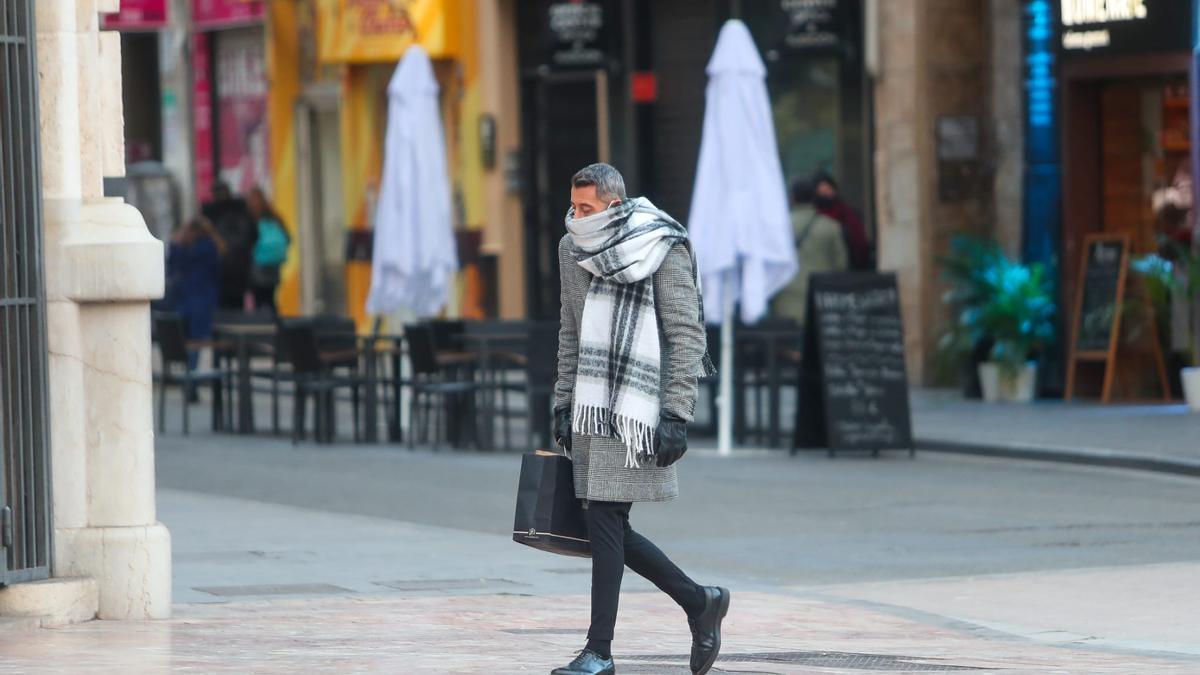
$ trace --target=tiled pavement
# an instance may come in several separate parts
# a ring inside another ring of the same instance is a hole
[[[568,660],[583,640],[582,597],[504,594],[443,597],[347,597],[274,603],[181,606],[173,620],[141,623],[101,622],[0,636],[0,673],[489,673],[544,673]],[[763,593],[736,593],[726,625],[723,655],[713,673],[834,673],[979,671],[997,673],[1200,673],[1200,661],[1034,644],[966,626],[936,626],[858,605]],[[678,610],[654,592],[624,595],[616,648],[619,673],[687,673],[688,634]]]

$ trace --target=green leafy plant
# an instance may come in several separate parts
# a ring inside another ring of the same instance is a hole
[[[1145,280],[1153,303],[1164,310],[1169,305],[1171,294],[1181,294],[1188,299],[1190,314],[1187,324],[1189,328],[1190,362],[1192,366],[1200,366],[1200,296],[1200,254],[1188,247],[1173,241],[1164,247],[1168,257],[1157,254],[1140,255],[1131,262],[1131,270]]]
[[[942,339],[940,346],[943,351],[961,356],[983,341],[992,341],[989,360],[998,364],[1006,375],[1012,376],[1053,341],[1055,308],[1052,291],[1045,267],[1039,264],[1023,264],[1012,260],[993,242],[960,235],[951,241],[951,255],[942,259],[943,277],[951,285],[943,300],[956,309],[957,315],[952,327]]]

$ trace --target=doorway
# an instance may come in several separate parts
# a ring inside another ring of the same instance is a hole
[[[1073,307],[1077,295],[1083,243],[1088,235],[1099,233],[1122,234],[1129,236],[1135,256],[1169,252],[1166,242],[1182,230],[1190,234],[1186,209],[1164,208],[1159,202],[1163,192],[1184,182],[1190,194],[1191,147],[1189,140],[1190,96],[1187,53],[1087,59],[1068,63],[1063,68],[1063,217],[1061,271],[1061,307]],[[1119,399],[1157,398],[1162,390],[1156,374],[1155,351],[1160,349],[1171,361],[1171,351],[1186,330],[1171,321],[1186,315],[1186,307],[1181,308],[1153,294],[1141,275],[1130,275],[1129,299],[1121,308],[1123,327],[1115,380]],[[1078,374],[1084,390],[1094,388],[1102,372],[1096,367],[1081,367]]]
[[[567,73],[539,73],[524,80],[522,84],[523,134],[526,150],[524,179],[528,313],[531,318],[558,319],[560,284],[557,252],[559,242],[564,233],[563,221],[569,206],[568,196],[571,176],[578,170],[591,163],[608,161],[610,152],[608,105],[608,77],[604,70]]]
[[[309,315],[324,314],[343,316],[347,313],[344,248],[347,229],[345,221],[341,177],[342,160],[340,134],[341,112],[337,87],[313,86],[305,92],[297,106],[297,171],[299,206],[299,221],[298,226],[301,262],[301,298],[302,312]]]

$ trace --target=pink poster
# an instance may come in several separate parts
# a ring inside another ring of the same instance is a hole
[[[112,14],[108,14],[103,17],[103,28],[107,30],[153,30],[163,28],[167,25],[167,0],[121,0],[118,12]]]
[[[201,30],[239,25],[252,24],[262,22],[264,15],[264,0],[193,0],[193,24],[196,29]]]
[[[220,180],[225,182],[238,194],[244,194],[254,187],[261,186],[270,194],[268,161],[269,153],[267,130],[267,98],[263,36],[261,28],[220,31],[216,36],[215,65],[217,132],[219,165],[217,169]]]
[[[191,38],[193,78],[193,121],[196,191],[197,199],[202,203],[210,200],[215,177],[213,148],[212,107],[212,85],[209,74],[211,54],[209,36],[205,33],[194,33]]]

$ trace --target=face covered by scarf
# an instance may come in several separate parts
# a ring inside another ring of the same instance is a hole
[[[581,326],[573,415],[575,434],[618,437],[627,448],[626,466],[633,469],[654,455],[654,437],[660,413],[661,349],[652,277],[674,244],[687,239],[687,229],[644,198],[634,198],[585,218],[573,219],[573,210],[567,213],[566,226],[571,235],[574,259],[593,276],[585,301]]]

